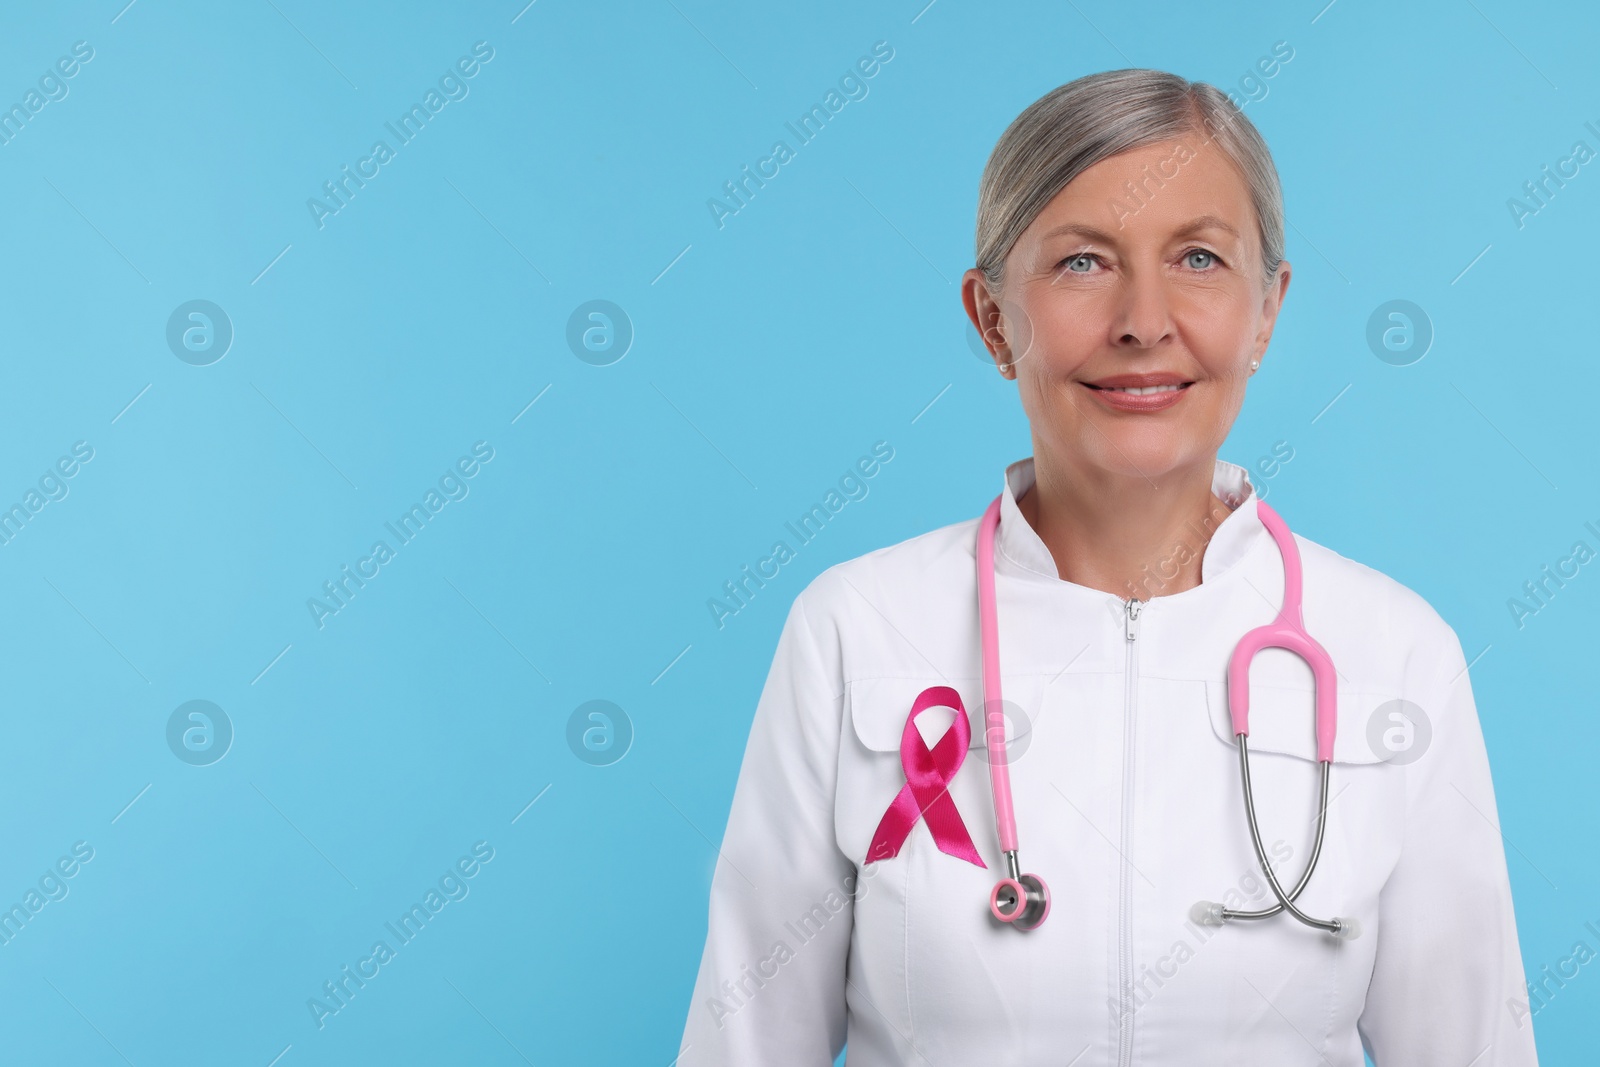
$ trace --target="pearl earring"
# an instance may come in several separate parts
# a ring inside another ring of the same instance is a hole
[[[1258,369],[1260,364],[1258,360],[1253,360],[1250,364],[1250,370],[1252,374]]]

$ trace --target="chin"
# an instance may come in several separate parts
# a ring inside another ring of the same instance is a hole
[[[1150,434],[1130,435],[1111,434],[1106,438],[1097,438],[1084,453],[1093,465],[1107,472],[1133,478],[1143,477],[1159,483],[1162,475],[1201,463],[1211,463],[1213,453],[1195,448],[1193,438],[1177,439],[1165,434],[1153,439]]]

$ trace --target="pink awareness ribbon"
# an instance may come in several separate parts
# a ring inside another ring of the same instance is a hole
[[[940,851],[986,868],[947,789],[966,756],[971,734],[968,717],[957,690],[946,686],[932,686],[920,693],[913,703],[904,728],[900,749],[902,766],[907,782],[886,810],[876,830],[865,863],[896,856],[919,818],[924,819]],[[914,724],[918,715],[930,707],[949,707],[958,712],[950,729],[929,749]]]

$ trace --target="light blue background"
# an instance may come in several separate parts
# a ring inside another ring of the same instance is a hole
[[[1295,451],[1268,491],[1295,529],[1420,591],[1462,635],[1489,745],[1528,975],[1563,959],[1599,918],[1593,672],[1600,576],[1586,568],[1520,630],[1506,602],[1599,522],[1592,387],[1600,173],[1590,164],[1520,229],[1506,202],[1600,124],[1595,15],[1572,3],[1526,15],[1507,0],[1415,4],[1199,5],[717,4],[706,0],[368,5],[114,1],[8,10],[0,30],[0,102],[17,101],[78,40],[95,55],[0,153],[7,236],[0,260],[0,506],[21,498],[79,440],[95,455],[0,553],[5,678],[0,899],[16,902],[78,840],[95,855],[0,953],[8,1059],[82,1064],[669,1063],[676,1054],[704,935],[709,881],[749,723],[787,607],[809,578],[833,563],[979,513],[1030,441],[1015,391],[969,349],[956,283],[971,260],[976,181],[993,141],[1018,110],[1055,85],[1097,69],[1152,65],[1232,89],[1281,40],[1295,55],[1245,107],[1273,148],[1285,189],[1293,281],[1273,345],[1222,457],[1249,466],[1283,440]],[[857,500],[720,631],[705,604],[879,439],[896,455]],[[869,87],[720,230],[705,205],[880,39],[895,50]],[[480,440],[495,457],[320,630],[305,604]],[[321,1030],[306,1005],[479,840],[495,857]],[[305,206],[479,40],[495,57],[323,228]],[[1577,1063],[1594,1048],[1600,964],[1588,965],[1536,1017],[1542,1063]],[[1401,368],[1377,359],[1364,338],[1373,309],[1397,297],[1422,306],[1436,334],[1425,359]],[[200,768],[176,759],[164,735],[172,710],[194,698],[219,704],[237,734],[224,759]],[[217,302],[236,332],[224,359],[193,367],[166,346],[167,317],[192,298]],[[613,766],[581,763],[565,740],[569,715],[595,698],[624,708],[637,736]],[[636,335],[621,361],[595,367],[567,347],[568,316],[594,298],[623,307]]]

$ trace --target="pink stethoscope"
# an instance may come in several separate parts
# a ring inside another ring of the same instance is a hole
[[[1304,629],[1301,610],[1302,574],[1299,552],[1290,531],[1276,511],[1258,499],[1256,512],[1278,547],[1284,566],[1284,600],[1275,621],[1246,632],[1229,659],[1227,691],[1232,724],[1237,741],[1245,807],[1252,841],[1260,868],[1279,903],[1257,911],[1230,909],[1209,901],[1196,902],[1189,915],[1195,922],[1218,926],[1232,919],[1262,919],[1286,910],[1303,923],[1347,940],[1359,936],[1360,926],[1354,918],[1316,919],[1305,914],[1293,904],[1309,882],[1323,843],[1330,774],[1336,727],[1336,672],[1330,656]],[[1268,647],[1285,649],[1302,657],[1313,673],[1316,749],[1320,770],[1320,794],[1315,840],[1307,867],[1291,891],[1285,893],[1267,859],[1258,828],[1251,789],[1247,742],[1249,706],[1249,666],[1257,652]],[[994,568],[994,539],[1000,520],[1001,496],[989,505],[979,525],[976,552],[987,748],[998,835],[1008,872],[990,892],[990,910],[996,918],[1026,932],[1041,925],[1050,911],[1050,893],[1040,876],[1021,872],[1007,758],[998,642]]]

